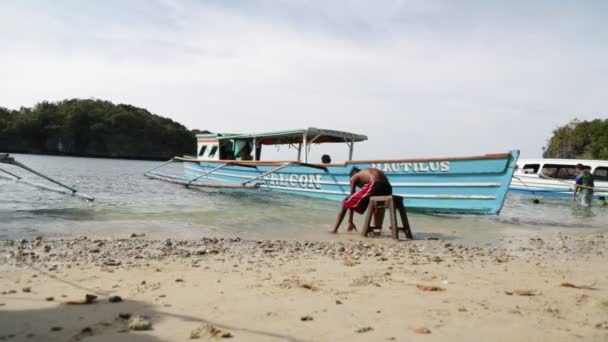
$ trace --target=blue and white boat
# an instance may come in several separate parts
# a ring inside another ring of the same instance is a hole
[[[529,195],[538,196],[565,197],[572,198],[574,194],[576,171],[575,173],[576,164],[583,164],[595,178],[594,197],[600,199],[608,196],[608,160],[561,159],[523,159],[518,161],[510,188],[511,192],[517,192]]]
[[[146,176],[189,186],[225,188],[264,189],[336,201],[340,201],[349,195],[349,173],[354,168],[378,168],[386,174],[392,184],[394,194],[403,196],[408,210],[428,212],[487,214],[498,214],[503,206],[520,151],[479,156],[423,159],[375,160],[352,160],[354,144],[368,139],[363,135],[325,129],[310,128],[305,129],[255,134],[198,134],[197,157],[177,157],[169,161],[183,162],[184,175],[169,174],[157,171],[163,164],[147,172]],[[316,164],[308,162],[309,151],[312,144],[341,143],[348,147],[348,161],[341,163]],[[291,145],[298,152],[295,160],[276,161],[261,161],[263,148],[272,145]]]

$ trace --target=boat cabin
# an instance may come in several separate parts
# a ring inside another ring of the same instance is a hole
[[[367,136],[351,133],[331,130],[312,128],[303,129],[286,131],[252,134],[211,133],[207,134],[197,134],[197,159],[202,160],[217,161],[222,160],[257,161],[261,160],[262,152],[262,147],[266,145],[286,145],[294,147],[297,151],[297,161],[307,163],[311,144],[332,143],[342,143],[346,144],[349,150],[349,155],[348,160],[352,160],[354,143],[367,140]]]
[[[594,176],[596,181],[608,181],[608,161],[596,160],[559,159],[520,159],[517,164],[516,174],[535,175],[542,175],[552,178],[568,180],[574,179],[576,175],[575,171],[576,165],[580,163],[587,167]]]

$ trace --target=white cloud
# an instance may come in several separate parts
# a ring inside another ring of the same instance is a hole
[[[591,118],[608,112],[603,89],[608,89],[607,34],[602,28],[607,16],[603,3],[578,3],[574,8],[549,2],[532,5],[466,1],[342,1],[322,2],[286,1],[148,1],[83,3],[74,1],[43,3],[4,3],[0,12],[0,44],[7,53],[0,53],[0,105],[14,108],[44,100],[80,97],[93,97],[134,104],[192,127],[221,131],[262,131],[310,126],[349,130],[369,135],[370,141],[361,146],[356,156],[364,158],[457,155],[500,152],[519,147],[527,156],[536,156],[553,128],[575,117]]]

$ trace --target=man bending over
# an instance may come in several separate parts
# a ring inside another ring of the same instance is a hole
[[[330,233],[336,233],[344,218],[347,210],[349,210],[348,231],[356,230],[353,220],[354,211],[362,215],[368,207],[370,196],[375,196],[392,195],[392,188],[386,176],[382,171],[372,168],[360,170],[354,166],[350,173],[350,196],[343,200],[341,209],[340,209],[335,226]],[[354,192],[358,187],[361,190]]]

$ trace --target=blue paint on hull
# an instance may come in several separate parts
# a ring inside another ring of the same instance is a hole
[[[555,190],[543,190],[516,188],[510,188],[509,190],[510,192],[519,193],[532,196],[544,196],[553,197],[572,198],[573,196],[573,191]],[[594,195],[593,198],[598,200],[602,200],[602,196]]]
[[[463,159],[447,159],[443,162],[437,161],[402,162],[393,161],[359,162],[355,161],[340,165],[328,165],[327,170],[294,164],[286,167],[262,179],[254,180],[259,186],[270,190],[336,201],[342,201],[349,193],[349,173],[353,167],[362,168],[376,167],[384,171],[393,186],[393,194],[405,196],[405,203],[409,210],[428,212],[485,214],[498,214],[503,206],[516,162],[519,156],[519,151],[511,151],[508,155],[501,157],[491,157]],[[276,169],[278,165],[258,165],[252,166],[228,165],[197,180],[206,182],[241,183]],[[218,167],[222,162],[203,161],[199,162],[184,162],[185,178],[192,180]]]

